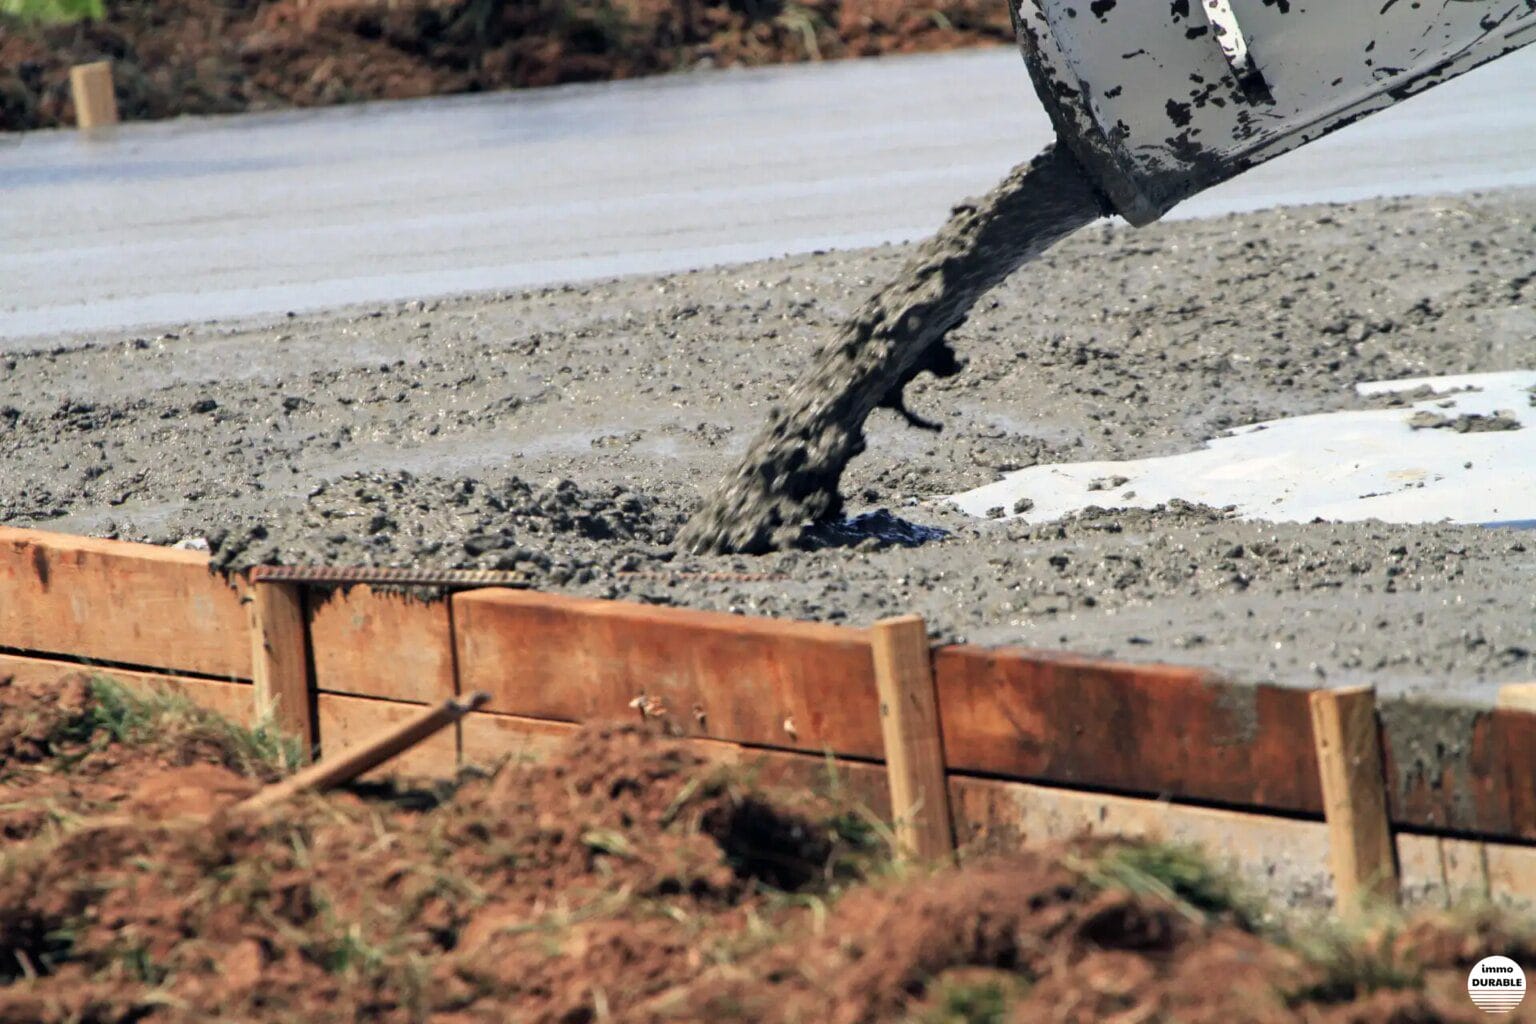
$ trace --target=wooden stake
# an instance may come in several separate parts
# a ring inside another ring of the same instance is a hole
[[[919,616],[908,616],[883,620],[873,626],[871,640],[898,853],[926,861],[954,857],[955,847],[930,650],[925,622]]]
[[[295,584],[259,582],[251,585],[252,667],[257,720],[270,720],[283,733],[300,739],[306,758],[316,742],[311,702],[308,642],[302,588]]]
[[[119,116],[114,92],[110,60],[72,66],[70,73],[71,87],[76,114],[77,127],[83,129],[118,124]]]
[[[1372,900],[1397,901],[1399,888],[1395,846],[1388,815],[1380,739],[1375,712],[1375,692],[1372,686],[1311,693],[1310,703],[1338,908],[1343,915],[1355,915]]]
[[[1536,713],[1536,682],[1528,682],[1501,686],[1496,704],[1500,707]]]
[[[265,809],[303,792],[321,791],[345,784],[414,746],[483,705],[491,698],[483,690],[464,698],[453,698],[433,707],[423,709],[411,718],[369,740],[345,750],[336,756],[324,759],[284,780],[269,786],[237,805],[235,810],[252,811]]]

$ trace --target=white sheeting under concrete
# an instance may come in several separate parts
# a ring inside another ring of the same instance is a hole
[[[1242,518],[1285,521],[1378,519],[1391,522],[1524,523],[1536,517],[1536,370],[1364,383],[1356,388],[1363,396],[1433,387],[1438,396],[1396,408],[1311,415],[1244,426],[1191,452],[1159,458],[1037,466],[1011,473],[998,482],[951,498],[965,512],[981,517],[1001,506],[1007,518],[1046,522],[1089,507],[1151,507],[1176,499],[1219,507],[1234,506]],[[1467,414],[1487,416],[1501,410],[1520,421],[1522,430],[1459,432],[1451,427],[1414,429],[1409,420],[1424,411],[1451,420]],[[1034,502],[1031,510],[1017,515],[1012,510],[1022,498]]]

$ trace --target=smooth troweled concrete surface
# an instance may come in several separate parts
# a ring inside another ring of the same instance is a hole
[[[984,189],[1052,137],[1016,51],[1000,50],[691,75],[615,84],[124,126],[88,136],[64,130],[0,136],[0,350],[34,347],[29,338],[575,281],[638,272],[658,272],[918,237],[937,227],[954,201]],[[1199,197],[1175,215],[1203,216],[1275,205],[1536,184],[1536,53],[1533,46]]]

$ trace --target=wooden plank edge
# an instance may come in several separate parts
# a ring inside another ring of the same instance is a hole
[[[0,654],[0,679],[11,678],[16,686],[47,686],[75,673],[112,679],[137,692],[163,691],[180,694],[199,706],[215,712],[242,726],[251,726],[256,719],[253,687],[247,682],[230,682],[90,665],[28,656]]]
[[[0,525],[0,544],[103,555],[115,558],[134,559],[142,561],[207,567],[210,563],[208,553],[147,543],[107,539],[26,528],[13,527]]]
[[[867,641],[869,631],[863,628],[818,621],[745,615],[679,606],[659,605],[637,601],[585,597],[539,590],[490,587],[454,593],[454,604],[478,604],[550,610],[580,614],[600,619],[625,618],[644,618],[660,623],[774,638],[785,637],[842,642]]]
[[[1536,682],[1524,682],[1503,685],[1498,692],[1497,705],[1503,709],[1536,714]]]
[[[819,753],[825,748],[854,757],[878,757],[882,748],[868,629],[522,591],[488,589],[454,595],[452,612],[459,688],[491,691],[496,713],[565,720],[620,719],[640,708],[676,733]]]
[[[84,659],[168,674],[237,680],[251,678],[250,649],[246,634],[246,587],[242,577],[216,573],[206,552],[0,526],[0,648],[63,660]]]

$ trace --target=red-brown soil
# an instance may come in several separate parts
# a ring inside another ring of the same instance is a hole
[[[145,730],[130,744],[79,725],[101,690],[74,679],[44,692],[0,685],[0,801],[9,838],[0,862],[0,1021],[395,1021],[470,1022],[725,1021],[950,1024],[973,1022],[1424,1022],[1480,1020],[1461,988],[1468,965],[1490,951],[1530,961],[1536,948],[1493,920],[1420,919],[1338,945],[1321,958],[1251,927],[1246,913],[1189,889],[1168,900],[1104,867],[1142,848],[1096,845],[972,857],[961,867],[931,872],[893,867],[880,852],[879,829],[834,796],[761,791],[749,772],[707,764],[690,748],[631,726],[586,729],[555,760],[462,779],[454,791],[396,788],[309,798],[259,820],[226,809],[272,772],[211,740],[184,750],[165,736],[218,736],[217,730]],[[42,801],[54,812],[27,820],[19,809]]]
[[[118,102],[125,120],[479,91],[631,77],[713,66],[750,65],[945,49],[1012,40],[1007,7],[999,0],[939,0],[915,6],[883,0],[729,0],[678,0],[146,0],[107,0],[105,19],[72,26],[29,28],[0,18],[0,131],[72,124],[74,116],[67,83],[69,65],[105,58],[115,60]]]

